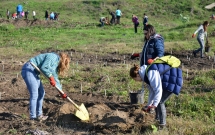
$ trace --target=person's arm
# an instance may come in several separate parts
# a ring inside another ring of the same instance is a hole
[[[150,85],[148,85],[149,93],[148,97],[148,101],[147,106],[151,106],[153,103],[153,90]]]
[[[148,73],[148,79],[150,83],[150,85],[152,89],[152,90],[154,93],[154,98],[153,96],[150,102],[149,100],[149,104],[151,102],[153,102],[153,106],[157,107],[161,99],[162,95],[162,90],[163,92],[162,88],[162,84],[159,72],[156,70],[150,70]]]
[[[195,36],[202,28],[203,30],[203,25],[200,25],[196,31],[194,32]]]
[[[45,58],[41,67],[40,68],[41,70],[48,78],[53,77],[54,77],[55,83],[56,81],[56,85],[61,91],[62,89],[62,87],[58,78],[57,69],[59,63],[59,59],[57,55],[55,54],[48,54]]]
[[[157,39],[155,42],[155,51],[157,54],[156,58],[158,58],[164,56],[164,41],[160,39]]]

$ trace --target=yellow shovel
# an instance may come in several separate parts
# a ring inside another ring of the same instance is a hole
[[[82,120],[85,121],[89,120],[89,114],[86,108],[82,102],[81,106],[79,106],[72,100],[67,96],[67,99],[79,110],[76,110],[75,115],[76,116]],[[30,62],[32,66],[42,74],[49,80],[50,79],[46,76],[44,74],[37,66]],[[56,86],[55,87],[58,91],[59,92],[62,94],[63,94],[65,93]]]

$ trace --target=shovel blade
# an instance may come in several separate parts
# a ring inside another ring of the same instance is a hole
[[[77,110],[76,109],[75,116],[76,116],[82,120],[85,121],[89,120],[89,114],[86,108],[83,103],[82,103]]]

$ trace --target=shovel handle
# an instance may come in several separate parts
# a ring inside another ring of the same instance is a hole
[[[49,80],[49,79],[38,67],[31,62],[29,63],[38,71],[47,79]],[[67,98],[76,108],[80,110],[78,105],[72,100],[67,96]],[[62,94],[63,94],[65,93],[56,86],[55,87],[59,93],[60,92]]]

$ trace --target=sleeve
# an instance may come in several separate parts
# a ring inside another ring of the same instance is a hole
[[[40,69],[47,77],[51,77],[53,74],[53,72],[56,72],[55,69],[56,71],[57,65],[55,65],[55,64],[57,60],[57,56],[53,55],[47,55],[44,59],[44,60],[40,68]]]
[[[62,87],[58,78],[57,70],[58,64],[58,56],[54,54],[55,55],[51,54],[48,54],[45,58],[42,65],[40,69],[41,69],[41,70],[48,78],[52,76],[53,76],[56,82],[56,86],[61,90],[62,90]]]
[[[155,44],[155,50],[157,54],[157,57],[162,57],[164,54],[164,44],[163,40],[159,39],[156,39]]]
[[[53,73],[53,76],[56,82],[56,87],[60,89],[61,90],[62,90],[62,86],[58,78],[58,76],[57,71]]]
[[[162,95],[162,90],[163,92],[162,87],[162,85],[160,75],[158,71],[156,70],[150,70],[148,73],[148,79],[150,83],[151,90],[152,90],[154,94],[153,93],[153,97],[151,97],[151,101],[148,101],[150,102],[148,103],[153,102],[153,105],[157,107],[161,99]]]
[[[196,31],[195,30],[194,34],[197,34],[203,27],[201,24]]]
[[[153,89],[149,86],[151,85],[148,85],[149,93],[147,106],[151,106],[153,103],[153,96],[154,94]]]

